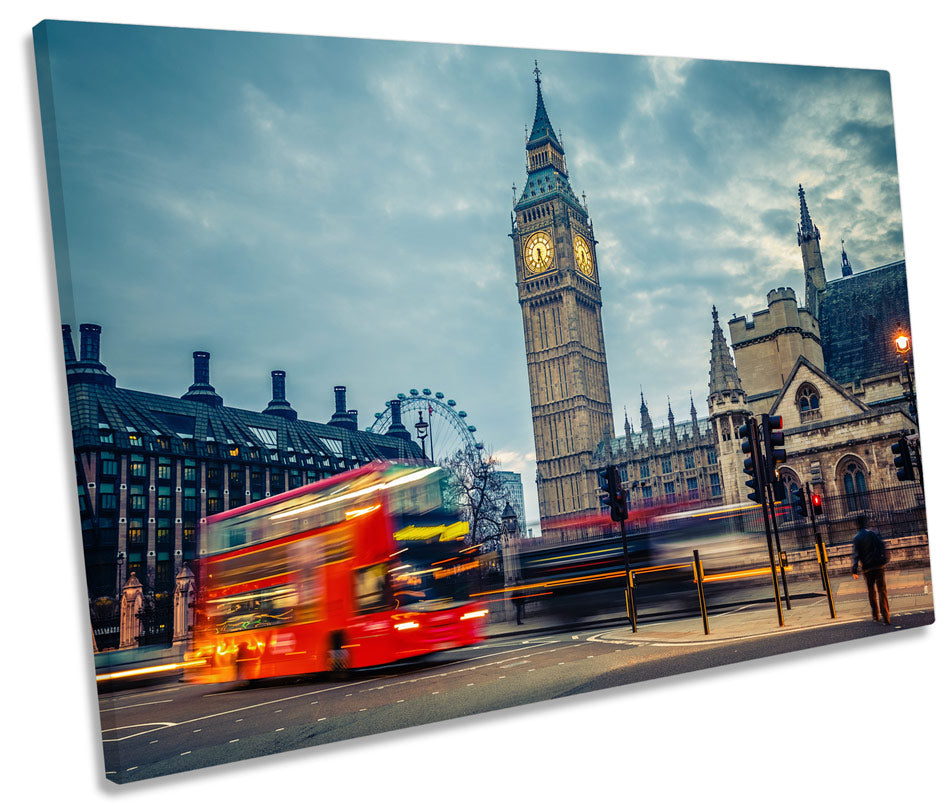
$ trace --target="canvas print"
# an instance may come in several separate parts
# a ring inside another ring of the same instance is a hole
[[[43,21],[34,38],[82,546],[106,777],[117,785],[390,731],[930,624],[934,620],[910,311],[889,77],[884,71],[355,39]]]

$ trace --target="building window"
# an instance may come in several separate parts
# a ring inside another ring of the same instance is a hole
[[[716,497],[721,496],[721,487],[719,475],[715,473],[710,474],[710,478],[711,496]]]
[[[809,383],[805,383],[800,387],[796,396],[796,400],[802,421],[813,421],[820,418],[820,398],[818,393],[814,386]]]
[[[105,444],[114,444],[114,433],[110,430],[106,430],[100,429],[99,435],[99,439],[100,443]]]
[[[146,475],[146,464],[142,455],[131,455],[129,466],[130,475],[133,477],[144,478]]]
[[[133,433],[129,433],[129,442],[131,446],[142,447],[143,445],[143,440],[142,435]]]
[[[186,482],[196,482],[196,474],[195,459],[184,459],[183,476],[183,480]]]
[[[169,458],[161,457],[158,459],[157,474],[158,479],[167,480],[171,478],[171,466]]]
[[[167,545],[172,541],[171,529],[169,520],[166,518],[157,520],[156,543]]]
[[[207,491],[207,499],[206,503],[207,513],[210,515],[221,511],[222,509],[220,491],[218,488],[209,488]]]
[[[849,512],[867,509],[867,487],[866,476],[862,466],[855,460],[847,461],[842,470],[842,482],[846,500],[847,508]]]
[[[711,465],[717,463],[717,457],[715,449],[708,449],[707,452],[707,463]]]
[[[652,490],[652,486],[643,486],[641,489],[644,506],[652,506],[653,502]]]
[[[692,452],[685,453],[685,468],[690,469],[694,468],[694,458]]]
[[[688,495],[689,499],[696,499],[699,497],[698,484],[697,478],[693,477],[687,478],[687,483]]]
[[[640,475],[641,479],[649,479],[651,475],[650,472],[650,466],[649,462],[640,462]]]
[[[673,481],[664,483],[664,492],[667,503],[671,503],[675,501],[675,484]]]
[[[672,473],[672,461],[670,457],[665,457],[662,461],[662,473],[667,474]]]
[[[132,511],[142,512],[146,511],[147,503],[143,485],[129,485],[129,506]]]
[[[144,542],[142,520],[140,519],[130,519],[128,523],[128,542],[130,545],[135,544],[140,544]]]
[[[115,454],[111,452],[102,452],[100,455],[100,472],[102,476],[115,476],[118,472],[118,468]]]
[[[195,513],[197,509],[196,489],[193,487],[185,487],[183,490],[183,512],[188,513]]]
[[[117,499],[115,491],[115,484],[111,482],[101,482],[99,488],[100,510],[114,510],[117,506]]]
[[[158,488],[157,509],[160,512],[171,512],[171,501],[170,486],[162,486]]]

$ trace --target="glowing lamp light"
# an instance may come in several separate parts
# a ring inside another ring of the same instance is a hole
[[[394,628],[397,630],[406,630],[416,628],[418,628],[419,624],[412,621],[395,624]]]
[[[910,337],[904,333],[900,333],[895,339],[895,345],[898,352],[903,354],[908,352],[910,348]]]

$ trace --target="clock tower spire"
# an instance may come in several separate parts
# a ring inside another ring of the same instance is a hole
[[[536,61],[534,70],[537,89],[535,119],[526,142],[526,182],[512,213],[512,230],[517,288],[522,311],[537,466],[542,532],[552,535],[557,519],[600,508],[592,455],[605,436],[614,437],[614,430],[601,313],[601,292],[593,226],[588,213],[571,188],[563,147],[549,119],[541,89],[541,73]]]

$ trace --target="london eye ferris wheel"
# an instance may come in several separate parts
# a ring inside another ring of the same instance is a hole
[[[476,427],[467,422],[468,412],[457,408],[456,400],[447,399],[443,393],[425,389],[410,389],[408,394],[400,393],[395,397],[400,401],[401,420],[404,426],[423,449],[427,457],[436,464],[442,464],[461,450],[467,450],[481,457],[484,450],[483,444],[476,439]],[[375,421],[367,430],[379,434],[385,434],[392,424],[392,411],[388,406],[374,415]]]

